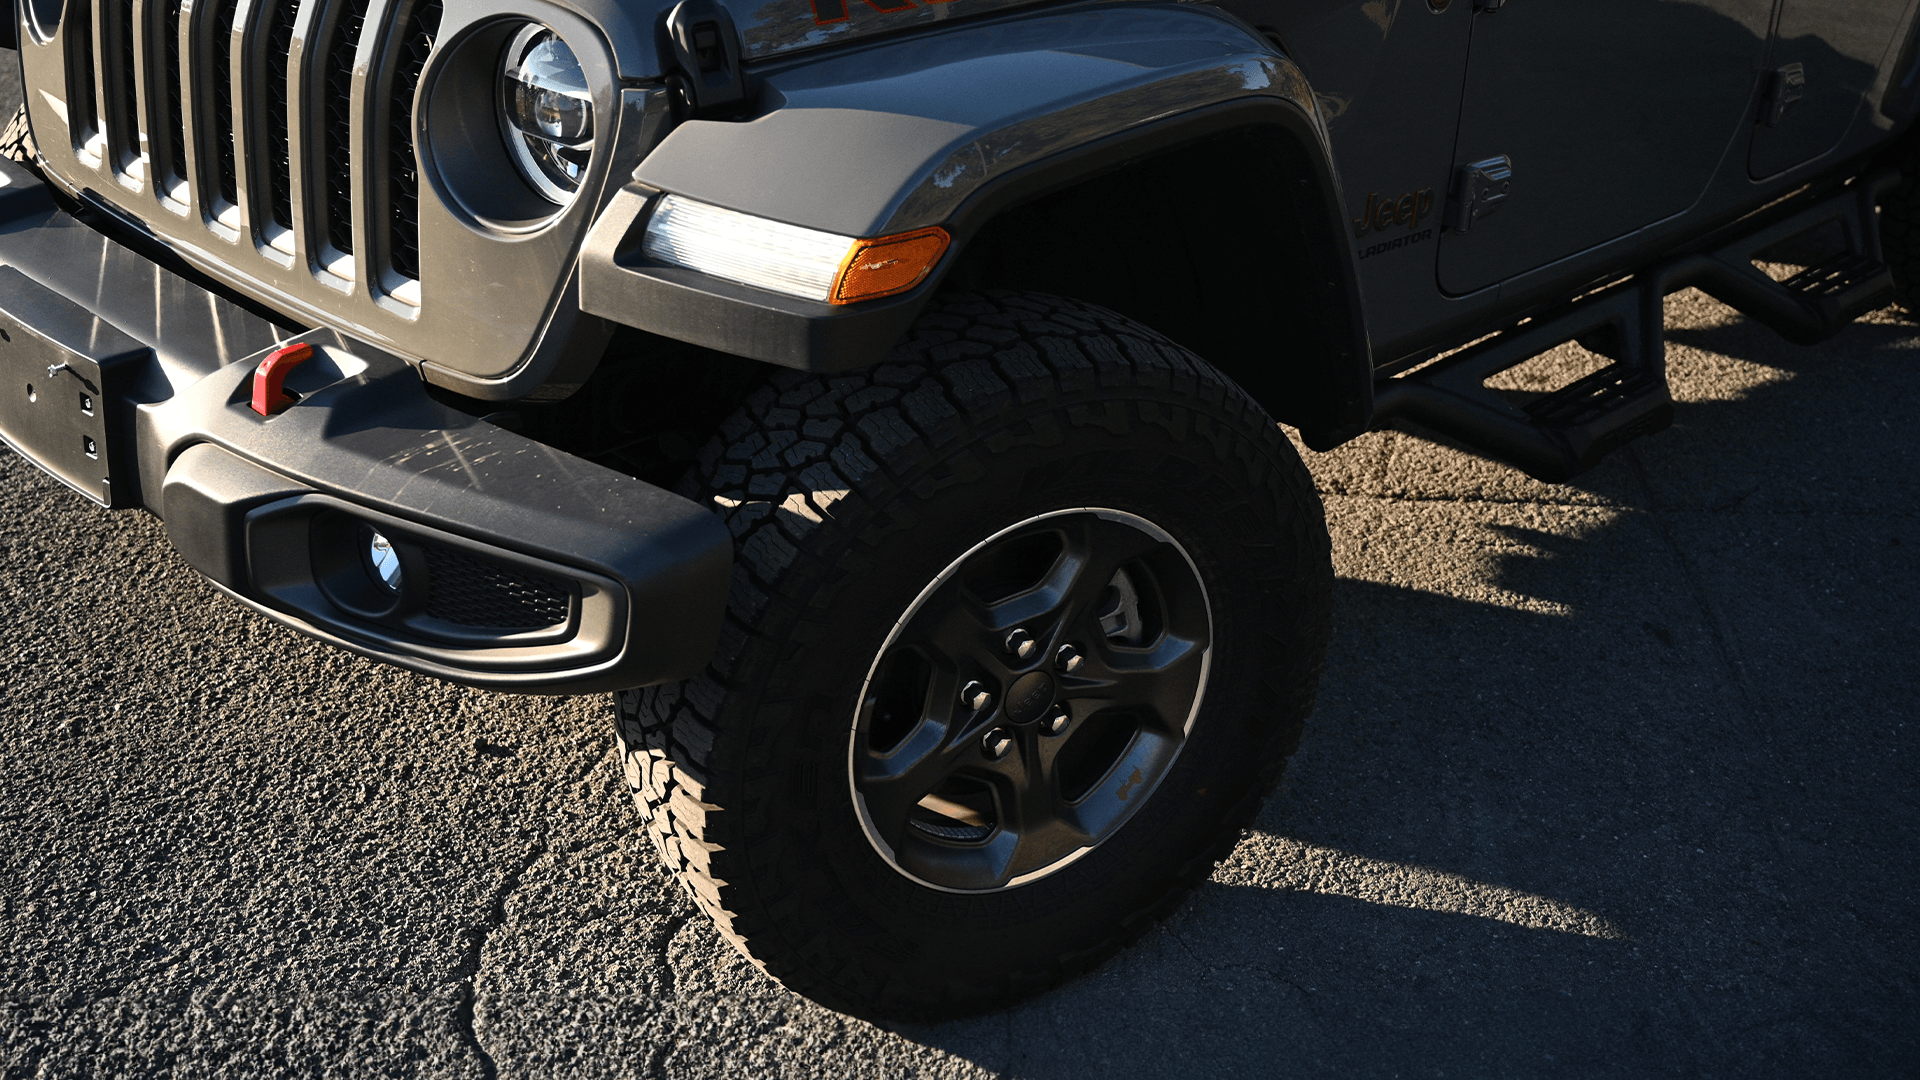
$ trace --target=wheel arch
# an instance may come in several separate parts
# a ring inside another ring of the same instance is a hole
[[[583,310],[663,336],[805,371],[850,370],[882,361],[932,295],[941,288],[1002,286],[1055,292],[1108,306],[1180,340],[1229,373],[1277,417],[1299,427],[1312,447],[1327,448],[1368,429],[1373,378],[1355,262],[1324,122],[1304,75],[1271,41],[1218,10],[1184,6],[1046,13],[878,44],[766,72],[760,113],[745,122],[687,121],[666,137],[602,214],[583,250],[579,279]],[[778,295],[649,261],[639,250],[653,201],[664,192],[839,235],[873,237],[939,224],[954,236],[953,248],[924,283],[898,296],[841,307]],[[1026,257],[1036,236],[1050,244],[1048,260]]]
[[[1118,162],[1085,169],[1064,161],[999,194],[998,203],[967,235],[940,286],[973,290],[999,288],[1056,293],[1107,307],[1180,341],[1232,377],[1275,417],[1300,429],[1309,445],[1325,450],[1367,430],[1371,419],[1372,374],[1359,288],[1330,163],[1290,120],[1301,114],[1277,102],[1249,101],[1218,107],[1126,146]]]

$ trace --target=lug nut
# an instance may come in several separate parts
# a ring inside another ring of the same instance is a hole
[[[1042,728],[1049,735],[1058,735],[1064,732],[1070,722],[1071,716],[1069,709],[1063,704],[1056,704],[1051,711],[1042,722]]]
[[[997,760],[1003,758],[1010,750],[1013,744],[1011,736],[1002,728],[992,728],[982,737],[982,750],[990,759]]]
[[[983,684],[977,681],[968,681],[960,692],[960,699],[962,703],[975,712],[985,711],[991,706],[993,699],[991,694]]]
[[[1039,644],[1025,628],[1016,628],[1009,633],[1005,640],[1005,648],[1011,654],[1022,661],[1031,659],[1038,650]]]
[[[1084,663],[1084,658],[1077,648],[1071,644],[1061,645],[1057,652],[1055,660],[1056,666],[1060,671],[1071,674],[1077,671]]]

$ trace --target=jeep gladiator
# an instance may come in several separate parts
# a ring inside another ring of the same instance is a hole
[[[1670,424],[1660,300],[1695,286],[1796,341],[1820,341],[1870,309],[1914,300],[1920,190],[1911,127],[1920,105],[1914,0],[762,0],[16,0],[11,28],[26,98],[0,142],[0,439],[92,502],[157,514],[182,558],[234,600],[329,645],[472,687],[536,694],[609,693],[627,783],[664,860],[729,940],[792,989],[860,1015],[938,1019],[1000,1006],[1085,971],[1171,911],[1234,843],[1302,736],[1329,636],[1333,572],[1324,513],[1285,423],[1316,452],[1403,421],[1553,481]],[[1596,361],[1563,387],[1528,394],[1489,388],[1489,379],[1571,341]]]

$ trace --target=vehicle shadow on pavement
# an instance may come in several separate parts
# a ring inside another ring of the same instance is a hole
[[[516,698],[466,691],[318,647],[218,596],[169,553],[157,521],[87,508],[13,456],[0,453],[0,608],[11,626],[0,692],[11,749],[0,819],[0,1072],[405,1075],[1209,1077],[1295,1075],[1886,1075],[1912,1071],[1916,1046],[1916,776],[1910,703],[1920,696],[1920,577],[1914,570],[1920,351],[1915,327],[1882,318],[1803,351],[1709,305],[1670,309],[1679,424],[1557,487],[1403,433],[1381,432],[1310,462],[1325,496],[1336,551],[1336,630],[1315,718],[1279,790],[1238,847],[1184,909],[1088,977],[1003,1013],[937,1026],[871,1026],[790,995],[730,950],[658,867],[612,767],[603,699]],[[40,618],[49,603],[87,618]]]
[[[1904,760],[1920,671],[1909,646],[1920,634],[1920,577],[1913,569],[1920,361],[1915,328],[1885,313],[1818,348],[1796,349],[1725,311],[1697,311],[1670,332],[1680,421],[1569,485],[1552,486],[1388,432],[1316,461],[1337,548],[1336,633],[1317,714],[1281,788],[1241,844],[1182,912],[1093,976],[1003,1016],[910,1034],[1001,1074],[1026,1077],[1348,1074],[1421,1075],[1887,1073],[1920,1060],[1916,1028],[1915,845],[1920,779]]]

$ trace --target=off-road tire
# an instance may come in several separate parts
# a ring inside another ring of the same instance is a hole
[[[38,152],[30,129],[25,105],[20,105],[0,133],[0,155],[37,170]]]
[[[837,377],[781,371],[755,390],[706,448],[681,490],[722,514],[737,540],[728,617],[711,667],[690,681],[616,695],[617,728],[627,781],[660,853],[725,937],[767,972],[801,994],[855,1015],[926,1020],[990,1010],[1057,984],[1093,966],[1170,914],[1240,836],[1296,746],[1311,705],[1329,631],[1332,572],[1323,508],[1296,452],[1270,417],[1214,367],[1146,328],[1092,305],[1027,293],[939,297],[881,367]],[[984,895],[937,891],[909,879],[878,855],[857,823],[848,777],[849,744],[860,684],[894,621],[935,573],[996,530],[1049,508],[1087,506],[1141,513],[1180,538],[1214,600],[1214,672],[1187,746],[1143,808],[1092,854],[1040,880]]]
[[[1913,143],[1900,160],[1900,181],[1881,204],[1880,227],[1883,256],[1893,274],[1896,305],[1911,315],[1920,315],[1920,143]]]

